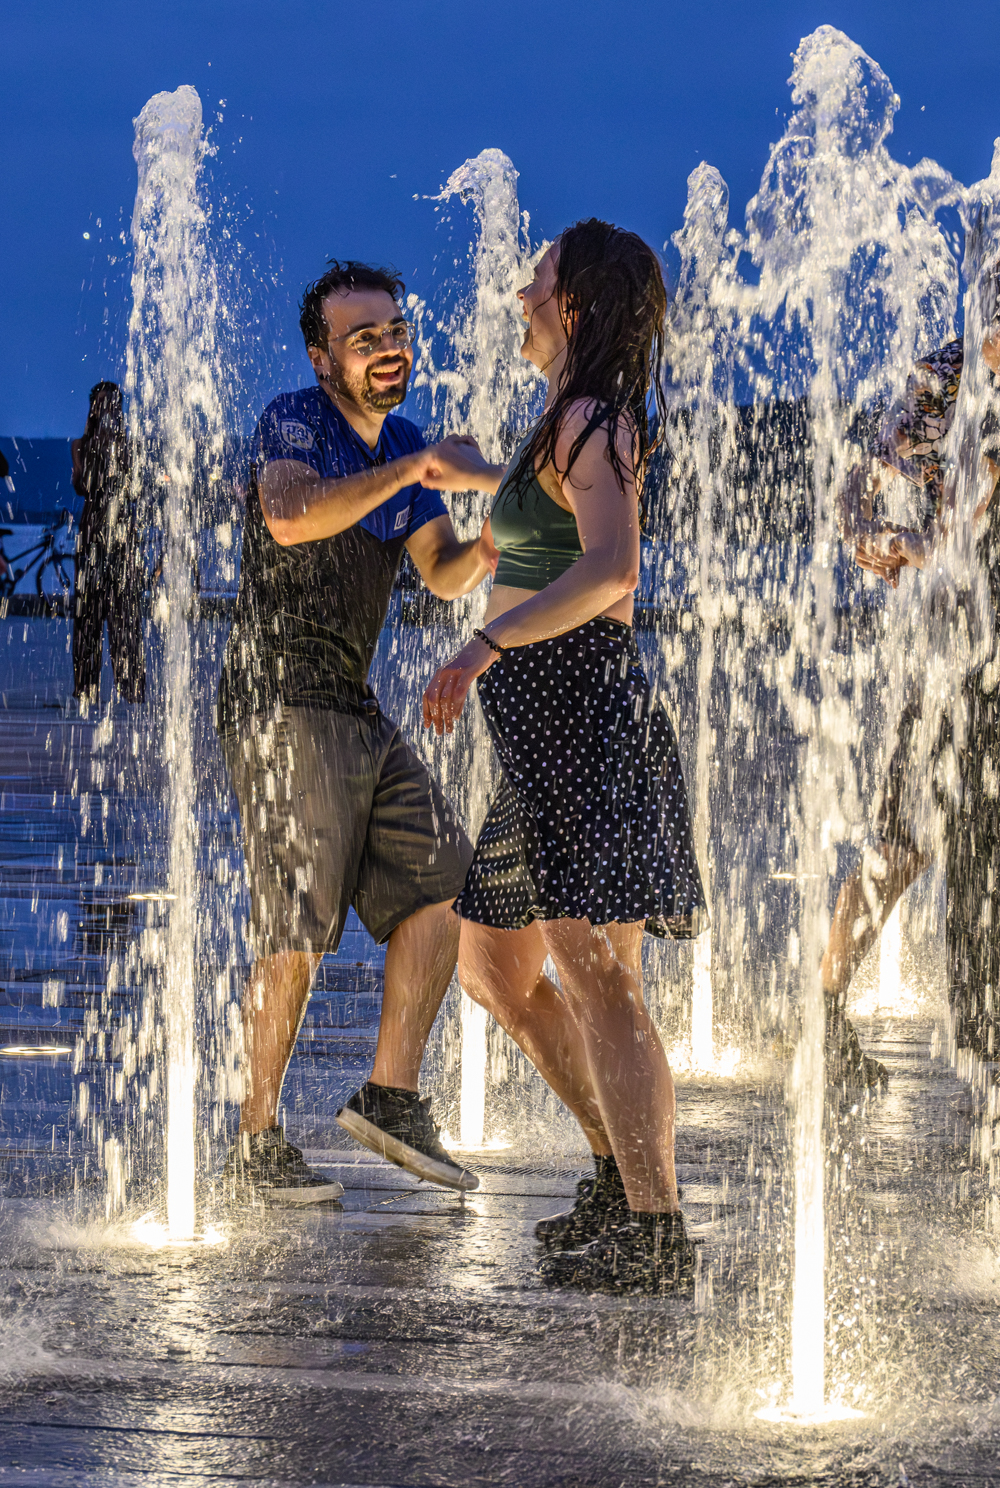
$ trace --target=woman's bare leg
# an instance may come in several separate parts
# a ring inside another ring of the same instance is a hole
[[[547,952],[542,932],[537,923],[523,930],[500,930],[462,920],[458,969],[462,989],[496,1019],[578,1120],[595,1155],[608,1155],[612,1150],[591,1082],[587,1052],[577,1024],[555,986],[541,971]]]
[[[633,1212],[675,1212],[679,1210],[674,1162],[675,1095],[671,1073],[658,1033],[643,1003],[641,983],[641,924],[592,927],[588,920],[544,921],[541,934],[558,970],[566,1005],[575,1021],[586,1056],[591,1085]]]

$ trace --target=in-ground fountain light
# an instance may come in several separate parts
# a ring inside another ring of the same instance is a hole
[[[168,932],[155,954],[163,1031],[166,1086],[166,1229],[171,1242],[190,1241],[195,1235],[195,1115],[198,1068],[195,1041],[195,959],[197,924],[196,834],[192,675],[193,546],[196,533],[194,490],[197,461],[218,462],[222,447],[215,361],[216,284],[206,245],[206,218],[196,190],[203,153],[201,102],[193,87],[151,97],[135,122],[134,152],[139,174],[132,230],[134,248],[133,307],[129,330],[127,381],[136,481],[155,466],[162,474],[162,501],[152,517],[163,533],[163,589],[155,615],[163,634],[164,684],[162,749],[166,766],[169,851],[167,891],[159,897],[170,904]]]

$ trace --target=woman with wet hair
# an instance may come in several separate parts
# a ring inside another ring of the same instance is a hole
[[[581,1182],[573,1210],[537,1225],[545,1279],[595,1290],[687,1290],[694,1280],[694,1255],[679,1208],[674,1163],[674,1090],[666,1056],[642,997],[642,931],[688,939],[705,924],[705,902],[695,856],[676,739],[665,713],[652,699],[632,631],[633,597],[639,574],[640,510],[651,448],[647,402],[652,394],[663,426],[660,377],[666,296],[657,257],[638,236],[594,219],[574,225],[542,256],[531,284],[518,292],[527,326],[521,353],[549,379],[545,410],[516,450],[492,502],[492,537],[501,555],[483,628],[431,681],[424,699],[424,724],[450,733],[474,681],[502,768],[502,782],[479,836],[472,866],[456,907],[462,919],[459,976],[465,991],[494,1015],[580,1122],[594,1153],[596,1177]],[[542,973],[547,955],[558,969],[559,989]]]
[[[84,498],[77,549],[75,610],[73,640],[74,696],[85,702],[99,700],[104,621],[108,624],[109,649],[115,682],[122,699],[131,703],[143,701],[145,690],[145,661],[143,635],[137,607],[136,557],[134,522],[128,506],[130,452],[120,387],[106,380],[91,388],[88,418],[83,436],[71,444],[73,488]]]

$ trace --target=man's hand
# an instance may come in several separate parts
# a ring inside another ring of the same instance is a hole
[[[481,675],[498,659],[498,655],[483,640],[473,637],[454,659],[438,671],[425,691],[423,702],[423,721],[426,728],[433,727],[437,735],[453,732],[455,722],[462,712],[467,694],[474,680]]]
[[[923,533],[905,530],[895,534],[892,541],[891,550],[894,559],[898,559],[901,565],[920,569],[924,568],[938,540],[938,535],[933,532]]]
[[[476,489],[495,492],[504,473],[504,467],[491,465],[483,456],[475,439],[468,435],[449,435],[445,439],[421,452],[424,458],[419,478],[422,485],[434,489],[453,491]]]
[[[870,539],[864,539],[856,545],[854,556],[857,563],[862,569],[885,581],[893,589],[898,587],[901,562],[886,554],[871,552],[869,548]]]

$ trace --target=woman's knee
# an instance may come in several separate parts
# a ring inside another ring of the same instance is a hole
[[[505,1026],[518,1022],[525,1014],[537,973],[533,957],[525,957],[524,947],[507,944],[504,933],[473,925],[463,921],[458,956],[458,977],[464,992]]]
[[[502,979],[482,935],[478,931],[478,927],[471,927],[463,920],[460,937],[457,964],[457,972],[461,988],[472,1000],[492,1013],[501,989]]]
[[[570,997],[586,994],[586,990],[614,976],[620,965],[614,949],[608,937],[600,927],[593,927],[586,921],[560,920],[546,924],[544,932],[546,946],[554,961],[565,993]]]
[[[641,1016],[645,1012],[641,978],[634,967],[617,957],[605,938],[603,942],[596,937],[588,943],[576,943],[569,955],[553,954],[560,977],[561,995],[573,1017],[578,1021],[615,1013]]]

